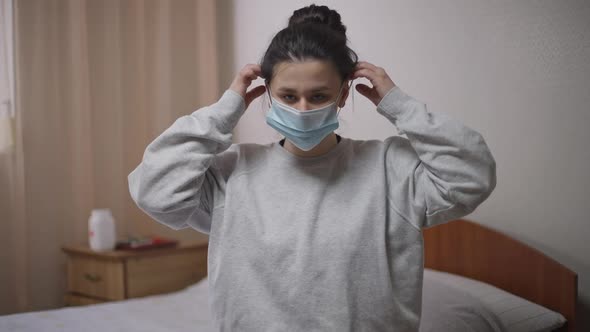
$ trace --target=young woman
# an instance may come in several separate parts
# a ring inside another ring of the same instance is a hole
[[[141,163],[128,177],[131,197],[142,210],[159,222],[175,229],[190,227],[209,235],[208,275],[210,303],[216,328],[221,331],[418,331],[420,321],[423,272],[423,246],[421,229],[464,216],[470,213],[491,194],[496,184],[495,162],[482,136],[449,116],[428,111],[425,105],[400,89],[382,68],[356,58],[356,54],[347,47],[346,29],[338,13],[324,6],[311,5],[294,12],[287,27],[276,34],[260,64],[246,64],[217,102],[180,118],[147,147]],[[376,105],[376,110],[408,137],[392,136],[384,140],[356,140],[333,133],[338,126],[338,108],[343,107],[349,94],[349,83],[360,76],[368,79],[373,87],[358,84],[356,90]],[[266,115],[266,123],[286,137],[280,141],[269,144],[232,144],[232,130],[252,100],[266,93],[272,104]],[[257,77],[265,78],[266,84],[247,90]]]

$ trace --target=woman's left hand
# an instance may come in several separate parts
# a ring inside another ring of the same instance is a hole
[[[363,84],[356,84],[356,90],[370,100],[377,106],[385,95],[394,87],[396,86],[384,69],[364,61],[359,61],[356,66],[352,78],[353,79],[360,77],[366,77],[374,87],[371,88]]]

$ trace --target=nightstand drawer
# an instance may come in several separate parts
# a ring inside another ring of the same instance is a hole
[[[97,259],[92,257],[73,255],[68,258],[68,291],[110,300],[118,300],[125,299],[124,276],[124,269],[123,262],[114,260]]]
[[[195,251],[188,251],[162,256],[131,257],[127,260],[127,282],[128,292],[127,296],[130,298],[175,291],[182,289],[197,282],[206,276],[206,257],[199,252]]]
[[[180,290],[199,281],[207,276],[207,263],[208,243],[200,243],[182,243],[176,247],[147,250],[112,250],[100,252],[93,251],[86,245],[65,246],[61,249],[67,254],[67,294],[63,297],[67,305],[79,305],[120,300],[164,293]]]

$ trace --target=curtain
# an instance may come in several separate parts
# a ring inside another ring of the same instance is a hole
[[[215,0],[14,0],[14,15],[16,91],[13,145],[9,154],[4,154],[0,177],[1,220],[0,233],[7,246],[1,251],[0,294],[0,314],[62,307],[66,284],[66,264],[61,246],[87,243],[87,224],[92,208],[111,208],[116,221],[118,238],[131,234],[155,234],[174,237],[183,241],[206,241],[206,236],[190,230],[174,231],[153,221],[135,206],[128,193],[127,176],[140,161],[146,146],[177,118],[216,101],[220,96],[217,54]]]
[[[23,250],[20,245],[24,234],[22,226],[24,207],[20,204],[24,202],[18,198],[22,196],[22,175],[19,171],[22,164],[22,151],[16,148],[15,141],[15,99],[14,62],[13,9],[14,4],[12,0],[0,0],[0,240],[4,247],[0,252],[0,272],[0,295],[0,313],[10,312],[16,308],[24,306],[26,290],[20,280],[24,278],[24,266],[19,259],[18,251]]]
[[[0,0],[0,153],[6,153],[9,149],[13,147],[13,127],[14,107],[14,73],[13,54],[14,50],[13,41],[13,31],[12,27],[13,21],[13,0]]]

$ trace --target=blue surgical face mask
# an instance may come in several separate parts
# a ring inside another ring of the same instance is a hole
[[[270,95],[270,89],[267,84],[267,88],[271,101],[271,106],[266,115],[266,120],[267,124],[289,139],[295,146],[304,151],[308,151],[317,145],[327,136],[332,132],[339,127],[338,116],[339,112],[337,102],[340,98],[344,84],[343,83],[336,101],[317,109],[301,111],[280,102]]]

